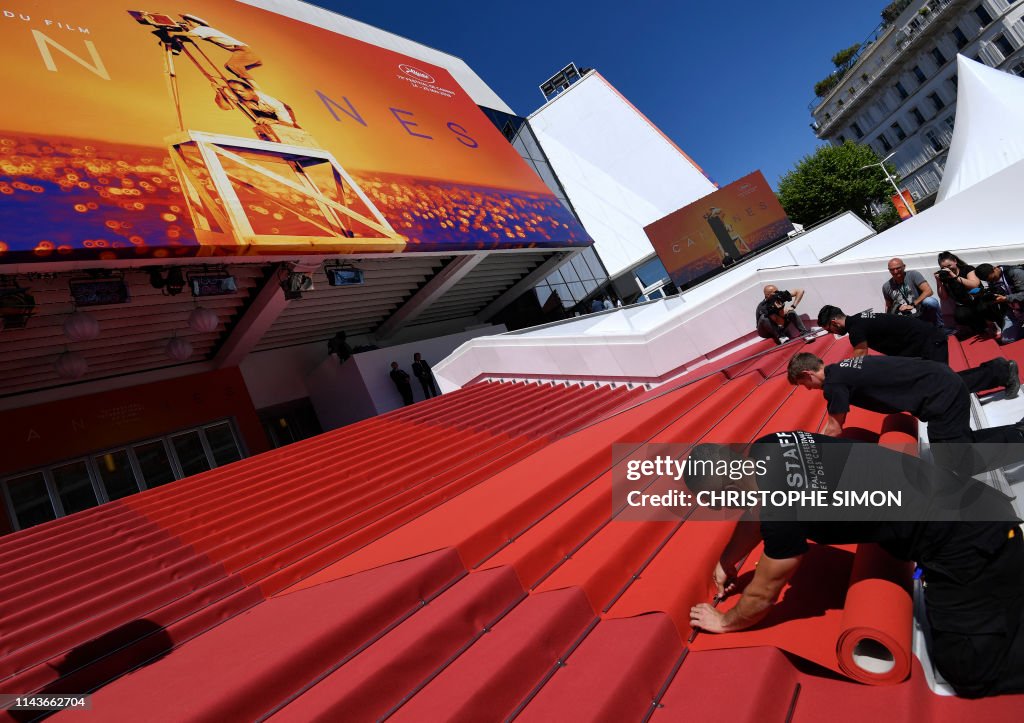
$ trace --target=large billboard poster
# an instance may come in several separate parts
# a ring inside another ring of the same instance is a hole
[[[678,286],[682,286],[721,267],[727,256],[733,261],[786,236],[794,227],[762,173],[756,171],[648,225],[645,231],[672,280]]]
[[[391,51],[230,0],[173,1],[148,7],[107,0],[63,0],[59,4],[10,0],[0,8],[0,58],[5,100],[0,107],[0,262],[247,254],[430,251],[589,245],[586,233],[445,70]]]

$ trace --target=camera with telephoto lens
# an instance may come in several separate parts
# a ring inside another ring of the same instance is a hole
[[[769,298],[772,305],[777,308],[782,308],[785,304],[793,299],[792,295],[789,291],[783,290],[776,290]]]
[[[898,309],[894,312],[898,315],[903,316],[913,317],[918,315],[919,309],[911,304],[906,304],[912,307],[908,310],[902,310]]]

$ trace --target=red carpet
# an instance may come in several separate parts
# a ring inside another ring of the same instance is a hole
[[[484,383],[151,491],[0,539],[0,691],[96,692],[94,704],[89,720],[367,720],[390,716],[405,720],[621,720],[722,718],[733,720],[1021,720],[1024,696],[968,701],[933,696],[915,659],[908,657],[911,618],[902,573],[865,551],[815,546],[770,618],[756,630],[734,636],[689,638],[688,607],[710,598],[709,573],[732,524],[688,519],[636,523],[612,507],[611,471],[616,461],[643,444],[747,441],[776,430],[819,429],[825,416],[822,395],[787,385],[784,366],[794,351],[813,350],[830,362],[849,354],[848,343],[823,336],[807,347],[798,341],[751,359],[764,344],[709,362],[652,391],[541,384]],[[913,419],[856,412],[849,416],[850,435],[900,445],[915,441]],[[851,663],[851,649],[863,635],[882,641],[896,654],[896,667],[877,679]],[[971,363],[994,352],[987,344],[953,345]]]

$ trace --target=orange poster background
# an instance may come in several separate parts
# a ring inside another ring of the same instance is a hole
[[[445,70],[323,29],[239,3],[224,0],[172,1],[155,8],[168,14],[195,13],[217,29],[248,44],[265,63],[251,71],[263,91],[291,105],[300,124],[336,155],[343,167],[400,173],[514,189],[544,191],[548,190]],[[7,1],[1,10],[30,17],[31,21],[0,16],[5,104],[0,111],[1,129],[163,147],[165,137],[179,130],[164,71],[164,52],[148,27],[138,24],[126,11],[139,8],[129,0],[62,0],[58,4]],[[175,57],[187,128],[252,138],[251,123],[238,113],[219,109],[213,102],[214,90],[183,56]],[[91,60],[85,41],[92,41],[111,79],[105,80],[58,51],[53,52],[58,71],[48,71],[31,30],[38,30],[83,59]],[[436,77],[436,84],[456,93],[452,99],[417,89],[402,77],[397,65],[409,62]],[[366,125],[338,112],[342,120],[336,121],[316,94],[317,89],[343,106],[347,97]],[[469,149],[444,125],[458,122],[481,146]],[[208,42],[199,41],[199,46],[221,67],[230,54]],[[412,113],[401,118],[418,124],[409,130],[432,136],[432,140],[411,135],[390,110],[392,106]],[[74,29],[57,28],[57,21]]]
[[[680,286],[720,267],[725,251],[708,217],[713,214],[718,217],[720,225],[731,231],[730,235],[741,256],[782,238],[794,228],[770,186],[760,171],[756,171],[648,225],[645,230],[658,255],[675,284]]]
[[[197,15],[213,28],[246,44],[263,62],[249,71],[261,91],[290,106],[297,122],[353,176],[407,244],[406,251],[589,245],[587,234],[445,69],[317,27],[230,0],[177,0],[142,8],[129,0],[63,0],[59,4],[11,0],[0,6],[0,71],[5,95],[0,115],[0,199],[14,201],[0,208],[0,256],[5,260],[186,256],[201,252],[168,158],[167,139],[180,132],[165,65],[165,51],[149,27],[136,22],[127,10]],[[215,88],[183,54],[174,56],[185,129],[256,140],[252,122],[236,109],[223,110],[214,103]],[[231,52],[198,38],[195,43],[222,72]],[[268,219],[266,226],[283,226],[290,221],[274,222],[256,200],[249,200],[247,209]],[[243,247],[226,244],[213,253],[252,253]],[[52,69],[46,66],[44,48],[52,55]],[[430,79],[424,83],[411,82],[422,73]],[[262,233],[287,233],[275,227]]]

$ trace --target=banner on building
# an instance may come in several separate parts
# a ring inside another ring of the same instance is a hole
[[[759,170],[748,175],[648,225],[645,231],[673,282],[681,287],[784,237],[794,228],[771,188]]]
[[[590,244],[586,233],[446,70],[333,32],[230,0],[176,1],[147,8],[108,0],[65,0],[58,4],[10,0],[0,10],[0,48],[5,96],[0,119],[0,262],[295,253],[347,253],[561,247]]]

